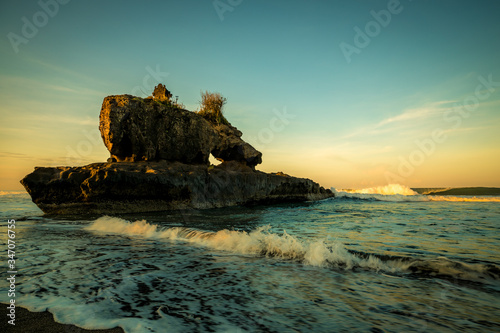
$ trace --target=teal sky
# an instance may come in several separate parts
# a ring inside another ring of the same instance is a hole
[[[0,97],[0,190],[22,190],[19,180],[36,166],[79,165],[106,160],[108,153],[98,134],[98,117],[103,98],[108,95],[125,94],[147,96],[158,82],[162,82],[191,111],[198,107],[201,90],[218,91],[227,98],[226,117],[245,134],[243,138],[263,152],[262,171],[279,171],[316,180],[323,186],[359,188],[396,182],[413,187],[500,186],[500,2],[496,1],[269,1],[232,0],[206,1],[34,1],[0,1]],[[346,57],[345,46],[357,50]]]

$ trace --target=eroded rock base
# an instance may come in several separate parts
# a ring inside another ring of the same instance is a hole
[[[281,173],[277,174],[254,171],[251,167],[235,162],[226,162],[216,166],[185,164],[178,162],[144,162],[96,163],[81,167],[40,167],[20,181],[32,197],[33,202],[47,214],[108,214],[159,211],[194,208],[199,209],[255,204],[263,204],[317,200],[332,197],[333,193],[309,179],[291,177]]]

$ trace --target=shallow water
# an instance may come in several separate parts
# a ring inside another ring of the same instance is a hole
[[[500,206],[499,202],[426,201],[411,197],[405,201],[389,197],[347,197],[303,204],[130,215],[115,217],[44,217],[25,194],[1,195],[2,230],[6,230],[7,219],[16,218],[16,264],[20,277],[16,286],[16,304],[40,311],[48,308],[59,321],[89,328],[123,327],[127,332],[211,332],[292,332],[296,331],[335,332],[353,331],[390,332],[413,331],[417,332],[500,331]],[[6,231],[1,234],[2,247],[6,248]],[[0,301],[8,301],[7,293],[1,292]],[[3,278],[0,283],[2,290],[8,286]]]

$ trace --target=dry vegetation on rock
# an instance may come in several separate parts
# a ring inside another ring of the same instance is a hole
[[[217,92],[213,93],[206,91],[201,93],[202,99],[200,103],[200,109],[197,113],[209,121],[217,125],[222,124],[229,125],[229,123],[223,114],[223,108],[227,101],[227,99]]]

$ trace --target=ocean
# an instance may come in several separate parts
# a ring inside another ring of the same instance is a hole
[[[335,190],[337,197],[317,202],[143,214],[122,214],[118,216],[44,216],[25,192],[0,192],[3,276],[0,280],[0,302],[9,303],[7,274],[8,220],[15,219],[15,304],[36,311],[49,310],[59,322],[96,329],[120,326],[128,333],[151,332],[500,332],[500,196],[422,196],[403,186],[387,186],[355,191]]]

